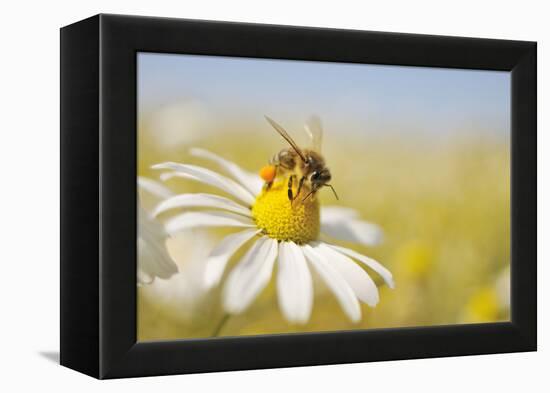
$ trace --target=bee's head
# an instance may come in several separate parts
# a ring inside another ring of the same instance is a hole
[[[332,191],[337,200],[339,200],[338,196],[332,185],[328,184],[332,177],[330,172],[328,168],[325,167],[320,170],[312,172],[310,176],[310,180],[312,187],[310,194],[313,194],[318,191],[321,187],[325,186],[330,187]]]
[[[310,176],[310,181],[313,186],[314,187],[319,188],[324,185],[332,179],[331,174],[328,168],[327,169],[326,167],[319,170],[313,171]]]

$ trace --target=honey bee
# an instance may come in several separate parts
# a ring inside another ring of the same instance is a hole
[[[305,183],[309,186],[309,191],[302,200],[302,202],[315,195],[318,190],[323,187],[330,187],[337,200],[338,197],[334,187],[329,183],[332,178],[330,171],[326,166],[324,158],[320,153],[322,138],[322,129],[320,121],[318,117],[313,117],[307,122],[305,129],[312,141],[312,149],[301,149],[290,136],[283,127],[267,116],[265,116],[266,119],[275,130],[289,143],[290,147],[283,149],[273,156],[269,164],[261,169],[260,174],[266,184],[268,190],[277,176],[290,173],[288,181],[288,199],[292,202],[300,195]],[[296,181],[298,181],[296,194],[293,193],[293,187]]]

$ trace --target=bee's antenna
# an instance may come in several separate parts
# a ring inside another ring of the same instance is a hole
[[[339,200],[339,198],[333,186],[329,184],[324,184],[329,187],[330,187],[333,193],[337,200]]]

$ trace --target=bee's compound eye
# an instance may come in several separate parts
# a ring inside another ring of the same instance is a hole
[[[275,166],[271,165],[266,165],[260,169],[259,174],[262,179],[267,182],[272,182],[275,177],[276,173],[276,169]]]
[[[314,171],[311,176],[311,179],[314,180],[318,179],[319,175],[319,172],[315,171]]]

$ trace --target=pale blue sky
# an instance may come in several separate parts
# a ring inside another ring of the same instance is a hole
[[[248,120],[261,119],[265,113],[277,119],[296,119],[301,122],[311,114],[318,114],[328,122],[345,120],[353,124],[366,125],[355,129],[370,132],[393,130],[404,132],[425,132],[443,134],[457,132],[466,129],[508,135],[510,124],[510,76],[509,72],[339,63],[297,61],[210,56],[140,53],[138,57],[138,91],[139,109],[143,112],[175,101],[195,100],[208,108],[208,112],[220,120]]]

